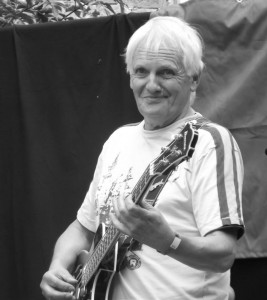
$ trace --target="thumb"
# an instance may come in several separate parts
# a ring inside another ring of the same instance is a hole
[[[142,200],[139,204],[142,208],[149,210],[151,210],[155,208],[149,203],[143,199]]]
[[[60,277],[61,277],[62,280],[66,282],[71,284],[75,284],[77,283],[77,279],[75,279],[66,269],[65,272],[61,273]]]

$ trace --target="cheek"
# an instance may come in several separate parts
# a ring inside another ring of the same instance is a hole
[[[175,82],[175,83],[165,85],[164,89],[165,91],[172,100],[172,101],[176,101],[175,100],[181,93],[181,88],[179,83]]]
[[[181,82],[180,80],[176,80],[176,81],[171,83],[168,87],[168,89],[171,95],[173,95],[174,99],[175,97],[179,97],[183,98],[189,94],[190,94],[190,86],[185,82]]]
[[[130,86],[133,91],[134,94],[139,94],[142,90],[144,85],[141,80],[136,78],[132,78],[130,82]]]

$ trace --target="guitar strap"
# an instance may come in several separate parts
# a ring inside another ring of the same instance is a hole
[[[202,116],[199,117],[192,120],[193,121],[197,122],[194,124],[194,125],[196,129],[198,129],[211,122],[210,120]]]
[[[165,185],[172,172],[172,171],[165,175],[161,175],[155,178],[153,182],[150,186],[147,193],[143,198],[141,202],[141,207],[142,205],[143,200],[153,206],[156,204],[158,196]],[[198,130],[198,129],[207,124],[211,122],[211,121],[202,116],[199,117],[188,122],[193,122],[194,127]]]
[[[166,175],[162,175],[155,177],[146,194],[141,201],[140,205],[144,207],[145,206],[144,201],[149,204],[153,206],[156,204],[159,195],[165,185],[173,170]],[[136,251],[141,250],[142,244],[136,240],[129,237],[128,238],[124,243],[128,244],[125,249],[125,254],[129,251]],[[202,116],[199,117],[194,119],[188,122],[192,122],[194,126],[197,130],[203,126],[211,122],[211,121]],[[118,265],[118,271],[124,268],[126,263],[125,260],[125,255],[123,255],[121,261]]]

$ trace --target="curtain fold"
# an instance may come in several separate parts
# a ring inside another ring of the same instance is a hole
[[[246,229],[246,235],[240,240],[237,254],[238,258],[255,257],[267,257],[267,241],[266,237],[267,231],[267,208],[266,204],[267,190],[266,180],[267,162],[266,150],[267,146],[267,29],[267,2],[263,0],[253,0],[239,1],[233,0],[221,1],[203,0],[187,2],[185,6],[185,19],[194,25],[202,35],[205,45],[205,67],[198,92],[198,97],[195,103],[195,108],[212,120],[227,127],[234,135],[240,147],[243,156],[245,172],[243,198],[243,207]]]

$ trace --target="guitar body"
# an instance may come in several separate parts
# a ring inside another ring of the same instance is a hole
[[[76,300],[108,300],[109,298],[109,294],[112,280],[114,276],[116,271],[115,270],[111,270],[100,268],[87,284],[86,286],[81,285],[76,287],[74,295]],[[77,266],[76,270],[73,274],[75,278],[80,278],[82,274],[83,264],[86,263],[81,261],[80,260],[81,264]],[[88,252],[86,253],[84,252],[80,254],[79,259],[83,260],[82,256],[88,256]]]
[[[92,247],[90,251],[82,251],[79,256],[76,264],[77,266],[74,275],[78,282],[73,293],[76,300],[108,300],[111,289],[111,283],[115,273],[121,270],[124,266],[124,259],[125,255],[128,250],[138,249],[139,243],[131,238],[126,236],[121,233],[112,224],[106,228],[100,225],[95,235]],[[141,206],[149,204],[154,206],[158,196],[165,184],[173,169],[183,161],[192,157],[198,137],[197,130],[192,122],[188,122],[178,135],[175,136],[173,141],[165,147],[157,158],[150,163],[134,188],[132,192],[132,198],[133,202]]]
[[[106,229],[105,225],[101,224],[98,228],[96,233],[94,239],[92,247],[89,252],[84,250],[80,253],[77,259],[76,265],[76,269],[73,275],[79,282],[75,289],[74,295],[76,300],[108,300],[109,298],[110,289],[112,280],[116,272],[118,271],[128,247],[129,243],[126,244],[124,234],[118,240],[113,247],[110,248],[108,252],[103,259],[94,274],[87,283],[83,283],[82,278],[84,275],[84,268],[92,258],[92,254],[97,247],[102,238],[104,234]]]

